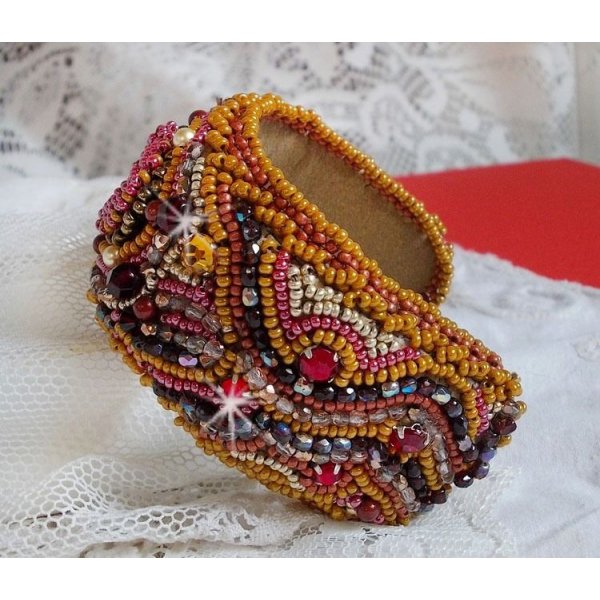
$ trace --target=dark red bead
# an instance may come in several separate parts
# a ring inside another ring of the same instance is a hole
[[[159,200],[153,200],[146,206],[145,211],[145,216],[147,221],[151,224],[155,224],[157,219],[158,212],[163,202]]]
[[[402,427],[401,428],[393,430],[389,439],[389,443],[397,452],[406,453],[414,453],[418,452],[426,447],[428,440],[428,434],[424,431],[416,428]]]
[[[104,235],[100,234],[95,237],[93,241],[93,247],[94,251],[98,254],[100,254],[99,244],[106,239]]]
[[[178,227],[182,221],[182,216],[188,212],[187,201],[184,197],[176,197],[167,202],[162,202],[157,212],[156,220],[156,224],[164,233],[170,233]]]
[[[496,415],[491,422],[491,427],[494,432],[499,435],[508,435],[516,430],[517,427],[515,422],[510,416]]]
[[[156,314],[156,306],[152,300],[149,296],[142,296],[136,300],[132,307],[134,313],[137,318],[143,321],[147,321],[153,318]]]
[[[363,500],[360,505],[356,508],[356,512],[359,519],[364,522],[371,523],[378,519],[381,513],[381,505],[376,501],[368,498]]]
[[[331,380],[337,372],[339,364],[339,360],[337,354],[328,348],[321,346],[315,346],[304,351],[300,357],[299,362],[299,369],[301,374],[310,381],[315,382],[327,382]]]
[[[110,294],[119,300],[129,299],[137,295],[141,290],[144,284],[144,278],[140,271],[138,266],[130,263],[122,263],[111,270],[108,275],[107,280],[107,289]]]
[[[188,119],[188,123],[191,125],[195,118],[202,118],[206,116],[207,116],[207,112],[203,110],[196,110],[189,115]]]

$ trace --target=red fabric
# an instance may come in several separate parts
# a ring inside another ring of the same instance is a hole
[[[493,253],[514,263],[554,279],[567,279],[600,288],[600,168],[572,160],[560,159],[450,171],[432,174],[407,176],[399,178],[408,190],[426,205],[427,210],[438,214],[447,226],[449,240],[469,249]]]

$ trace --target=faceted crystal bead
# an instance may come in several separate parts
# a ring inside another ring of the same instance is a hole
[[[204,348],[206,344],[205,338],[198,336],[191,336],[185,340],[184,339],[184,343],[189,352],[193,354],[197,354],[201,353]]]
[[[331,386],[319,386],[315,387],[313,395],[317,400],[325,402],[333,400],[335,396],[335,389]]]
[[[213,360],[217,360],[221,358],[224,352],[224,348],[221,343],[216,340],[209,340],[204,346],[203,351],[203,355]]]
[[[185,307],[185,311],[184,313],[187,318],[198,321],[201,321],[204,316],[205,316],[207,312],[205,308],[199,304],[191,303]]]
[[[431,396],[436,389],[436,385],[434,381],[428,378],[422,378],[418,380],[418,392],[423,395],[427,396]]]
[[[197,366],[198,362],[198,358],[189,354],[185,353],[180,355],[179,354],[178,363],[184,367],[189,368]]]
[[[313,438],[311,435],[304,433],[297,433],[293,439],[292,444],[297,450],[304,451],[308,451],[312,448]]]
[[[261,226],[254,220],[250,218],[247,218],[242,225],[242,233],[245,240],[251,242],[255,241],[259,239],[261,235]]]
[[[464,488],[469,487],[473,483],[473,479],[468,473],[465,472],[455,475],[454,482],[457,487]]]
[[[479,461],[476,465],[472,473],[473,478],[479,479],[483,479],[488,475],[490,468],[489,463]]]
[[[246,377],[249,385],[251,389],[258,390],[262,389],[266,386],[268,382],[267,378],[265,374],[259,367],[254,367],[247,373]]]
[[[108,293],[118,300],[125,300],[130,299],[138,294],[141,290],[144,284],[144,278],[138,266],[130,263],[122,263],[111,270],[108,275],[107,280],[107,287]]]
[[[445,387],[441,386],[437,386],[435,392],[431,395],[432,399],[436,401],[438,404],[443,405],[447,404],[451,400],[451,396],[449,391]]]
[[[378,397],[378,393],[376,388],[372,387],[366,387],[362,388],[359,388],[357,393],[359,400],[366,402],[375,401]]]
[[[414,393],[417,389],[418,383],[417,385],[417,380],[411,377],[409,377],[402,380],[401,385],[401,389],[402,393],[407,394]]]
[[[396,396],[400,391],[400,383],[396,381],[397,382],[389,382],[383,383],[381,387],[382,391],[382,396],[385,398]]]
[[[287,443],[291,440],[292,436],[291,429],[286,423],[282,422],[277,422],[272,429],[272,433],[274,437],[279,443],[283,444]]]
[[[259,301],[259,297],[258,293],[256,289],[251,287],[245,287],[242,291],[242,302],[244,306],[248,307],[252,307],[257,305]]]
[[[304,377],[299,377],[294,385],[294,391],[303,395],[307,396],[311,394],[313,390],[313,384]]]
[[[342,402],[351,402],[355,401],[356,397],[356,390],[351,387],[344,387],[346,388],[341,388],[337,391],[336,396],[336,400]]]
[[[281,413],[286,414],[291,414],[294,410],[294,404],[290,400],[286,398],[280,397],[276,403],[276,407]]]
[[[455,418],[461,415],[463,411],[462,406],[457,400],[451,400],[445,404],[445,410],[450,418]]]
[[[492,419],[491,423],[491,427],[494,432],[499,435],[507,435],[515,431],[517,427],[515,421],[511,417],[502,414],[498,414]]]
[[[329,454],[332,449],[332,443],[329,439],[325,438],[321,438],[313,443],[313,448],[314,452],[321,454]]]
[[[301,374],[310,381],[317,382],[326,382],[331,380],[335,375],[338,369],[339,361],[337,354],[328,348],[323,346],[316,346],[311,348],[307,348],[301,355],[299,361],[299,369]]]
[[[313,424],[318,426],[329,425],[331,422],[331,418],[330,414],[325,411],[317,410],[313,414],[312,420]]]

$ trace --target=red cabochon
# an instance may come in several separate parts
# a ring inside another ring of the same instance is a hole
[[[429,211],[439,214],[447,226],[449,240],[469,249],[481,252],[491,252],[516,264],[555,279],[567,279],[600,288],[600,168],[568,159],[560,159],[449,171],[440,173],[399,177],[407,189],[424,203]]]

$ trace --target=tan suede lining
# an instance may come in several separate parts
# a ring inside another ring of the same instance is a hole
[[[404,287],[423,293],[433,279],[435,267],[435,256],[428,238],[416,224],[408,219],[384,197],[366,182],[360,174],[338,157],[316,142],[302,135],[283,123],[264,119],[260,125],[260,139],[266,154],[276,166],[282,170],[286,178],[302,192],[308,200],[316,204],[325,215],[328,221],[336,223],[348,231],[351,238],[359,244],[367,256],[377,260],[386,275],[393,277]]]

